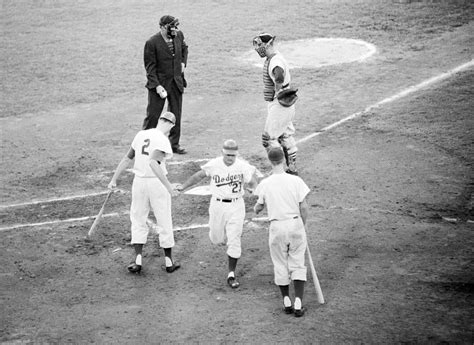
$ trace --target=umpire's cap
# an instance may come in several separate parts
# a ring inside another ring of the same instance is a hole
[[[160,18],[159,25],[162,26],[169,24],[176,26],[179,24],[179,20],[176,18],[170,15],[165,15]]]
[[[168,121],[172,123],[174,125],[176,121],[175,115],[171,112],[168,112],[168,111],[161,114],[159,119],[163,119]]]
[[[284,157],[284,153],[282,148],[280,147],[272,147],[268,152],[267,154],[270,161],[276,163],[283,161]]]
[[[238,146],[235,140],[231,139],[229,139],[225,141],[223,145],[222,151],[224,154],[233,155],[237,155],[238,151]]]

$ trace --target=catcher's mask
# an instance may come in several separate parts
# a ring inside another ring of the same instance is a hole
[[[168,15],[164,15],[160,20],[160,26],[161,26],[165,27],[167,31],[167,35],[170,37],[175,37],[177,34],[179,22],[178,18]]]
[[[273,36],[269,34],[265,33],[264,33],[257,36],[253,38],[253,44],[254,48],[259,55],[262,58],[266,56],[266,51],[268,46],[272,44],[276,36]]]

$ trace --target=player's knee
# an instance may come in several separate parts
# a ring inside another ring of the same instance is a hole
[[[229,245],[227,252],[227,256],[228,255],[233,258],[235,258],[237,259],[241,257],[241,248],[237,246],[233,245]]]

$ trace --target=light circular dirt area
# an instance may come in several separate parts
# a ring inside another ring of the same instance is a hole
[[[372,55],[376,52],[376,47],[370,43],[360,40],[344,38],[313,38],[309,39],[304,39],[289,41],[275,42],[277,50],[281,52],[289,63],[291,68],[316,68],[324,66],[346,63],[363,61]],[[259,67],[263,66],[263,61],[253,49],[243,54],[241,59],[248,63]]]

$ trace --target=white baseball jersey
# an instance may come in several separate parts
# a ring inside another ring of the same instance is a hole
[[[269,220],[280,220],[291,219],[296,216],[300,216],[299,203],[303,201],[310,190],[303,180],[298,176],[283,173],[281,174],[273,174],[261,181],[255,190],[255,194],[258,195],[258,203],[267,205],[268,214]]]
[[[226,166],[222,157],[218,157],[210,161],[201,167],[206,174],[211,177],[210,187],[212,195],[209,208],[209,236],[212,243],[216,244],[223,243],[227,240],[227,254],[233,258],[240,258],[241,254],[241,238],[245,215],[245,205],[242,197],[244,194],[244,183],[250,182],[254,173],[256,168],[240,158],[236,158],[235,162],[230,166]]]
[[[142,130],[137,133],[131,145],[135,152],[135,158],[133,171],[137,177],[156,177],[149,164],[151,153],[155,150],[159,150],[165,153],[165,159],[160,165],[165,175],[167,175],[167,171],[165,161],[173,156],[171,145],[167,136],[166,136],[160,131],[153,127],[152,129]]]
[[[219,198],[228,199],[237,198],[244,195],[244,183],[250,182],[256,168],[248,163],[244,160],[237,157],[234,163],[230,166],[225,165],[222,157],[218,157],[211,160],[200,168],[205,171],[206,175],[211,177],[210,188],[212,195]]]
[[[171,248],[175,244],[172,226],[171,205],[171,197],[165,186],[161,182],[158,177],[154,174],[149,164],[151,155],[154,150],[159,150],[165,153],[165,158],[160,164],[161,168],[166,176],[167,172],[165,161],[173,155],[171,146],[168,137],[156,128],[138,131],[131,145],[135,152],[134,169],[135,176],[132,187],[132,201],[130,210],[131,230],[131,244],[146,244],[149,231],[147,223],[150,207],[153,211],[159,227],[159,243],[162,248]]]
[[[270,254],[274,265],[274,280],[276,285],[282,286],[290,284],[290,280],[299,280],[306,281],[307,270],[305,264],[305,260],[304,256],[307,244],[304,225],[300,215],[299,205],[305,198],[309,191],[308,187],[300,177],[284,173],[279,174],[274,174],[263,180],[257,187],[254,193],[258,195],[258,203],[267,205],[268,216],[270,220],[269,239]]]
[[[275,87],[275,76],[273,73],[273,69],[278,66],[284,70],[284,80],[282,85],[286,86],[290,84],[291,80],[290,71],[288,64],[283,55],[277,51],[275,55],[270,58],[266,59],[264,64],[263,71],[264,95],[264,99],[271,102],[274,98],[276,92]]]

